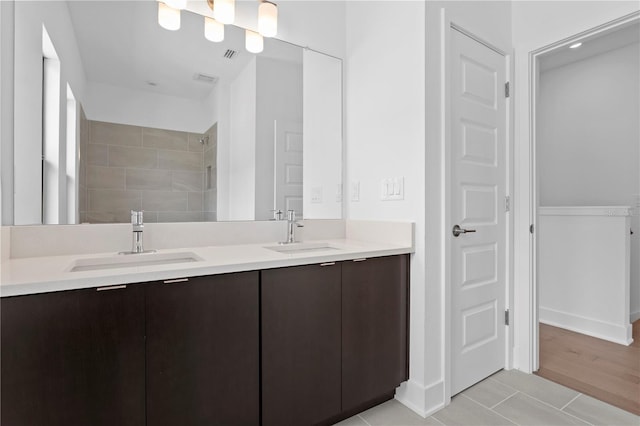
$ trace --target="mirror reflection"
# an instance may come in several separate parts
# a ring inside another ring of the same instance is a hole
[[[264,38],[264,51],[257,55],[245,51],[245,30],[226,24],[223,42],[211,42],[204,37],[204,16],[182,10],[180,30],[170,31],[158,26],[158,4],[154,1],[113,2],[109,1],[15,2],[14,224],[93,223],[129,222],[131,209],[145,211],[145,222],[240,220],[267,220],[278,216],[273,211],[295,209],[298,216],[309,218],[341,218],[341,61],[273,38]]]

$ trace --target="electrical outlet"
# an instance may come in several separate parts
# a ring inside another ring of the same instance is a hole
[[[336,187],[336,201],[337,203],[341,203],[343,199],[343,185],[341,184],[337,184]]]

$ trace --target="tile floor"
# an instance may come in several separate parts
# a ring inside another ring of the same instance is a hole
[[[523,373],[516,370],[499,372],[454,397],[450,405],[425,419],[419,416],[395,400],[388,401],[341,422],[335,426],[383,426],[462,425],[496,425],[549,426],[572,425],[615,426],[640,426],[640,417],[540,377]]]

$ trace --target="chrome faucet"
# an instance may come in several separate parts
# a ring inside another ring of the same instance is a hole
[[[143,215],[143,211],[137,211],[131,210],[131,222],[133,230],[133,234],[132,253],[140,253],[144,252],[143,241],[143,230],[144,226]]]
[[[287,237],[286,241],[280,244],[290,244],[295,242],[295,228],[305,226],[296,221],[295,216],[295,210],[287,210]]]
[[[137,254],[144,253],[155,252],[155,250],[144,250],[143,237],[144,224],[143,215],[143,211],[139,211],[131,210],[131,221],[133,234],[132,245],[132,250],[129,252],[121,252],[118,254]]]

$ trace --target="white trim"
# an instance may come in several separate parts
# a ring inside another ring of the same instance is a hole
[[[595,216],[618,217],[632,216],[632,208],[628,206],[564,206],[560,207],[538,207],[538,216]]]
[[[441,227],[443,284],[444,288],[443,295],[444,351],[443,355],[444,381],[444,405],[448,405],[451,399],[451,370],[452,366],[451,357],[451,307],[452,303],[451,286],[451,242],[449,236],[449,231],[453,225],[450,218],[451,204],[450,194],[451,190],[450,107],[450,78],[448,73],[450,60],[450,31],[455,30],[483,45],[504,57],[505,63],[505,80],[511,82],[513,62],[513,56],[469,31],[449,18],[445,8],[441,8],[441,92],[441,132],[442,172],[441,176],[442,186],[442,220]],[[511,309],[514,293],[513,282],[513,252],[514,222],[512,212],[506,212],[505,253],[505,309]],[[514,151],[513,116],[514,105],[509,96],[506,100],[505,109],[506,116],[505,125],[505,189],[506,195],[511,195],[513,186],[513,159],[512,155]],[[514,327],[506,327],[505,334],[505,369],[511,369],[513,365]]]
[[[628,345],[633,342],[631,324],[621,325],[569,313],[548,308],[539,307],[539,322],[545,324],[565,329],[586,335],[624,345]]]
[[[519,166],[523,168],[529,167],[529,182],[520,182],[520,190],[529,195],[521,197],[521,207],[529,207],[520,211],[518,222],[522,228],[525,211],[529,210],[529,223],[537,227],[537,211],[538,197],[535,123],[536,97],[539,72],[538,65],[538,57],[543,54],[595,35],[624,25],[640,19],[640,11],[636,11],[574,35],[535,49],[529,50],[526,63],[518,61],[520,66],[525,66],[528,71],[528,78],[527,87],[529,94],[528,102],[524,102],[520,105],[523,115],[528,115],[528,120],[524,125],[524,132],[529,141],[527,153],[520,152]],[[539,369],[539,354],[538,317],[537,253],[538,247],[536,233],[528,235],[528,247],[526,251],[528,259],[528,268],[524,267],[524,252],[519,252],[520,262],[521,278],[528,277],[528,288],[519,304],[521,311],[516,320],[522,323],[519,329],[519,343],[517,360],[519,369],[530,374]],[[519,251],[524,249],[523,228],[519,229],[518,236]]]
[[[445,407],[448,403],[441,402],[445,387],[445,382],[442,380],[426,385],[420,384],[413,380],[409,380],[396,389],[395,399],[415,412],[425,418]],[[434,404],[433,401],[441,401]]]

